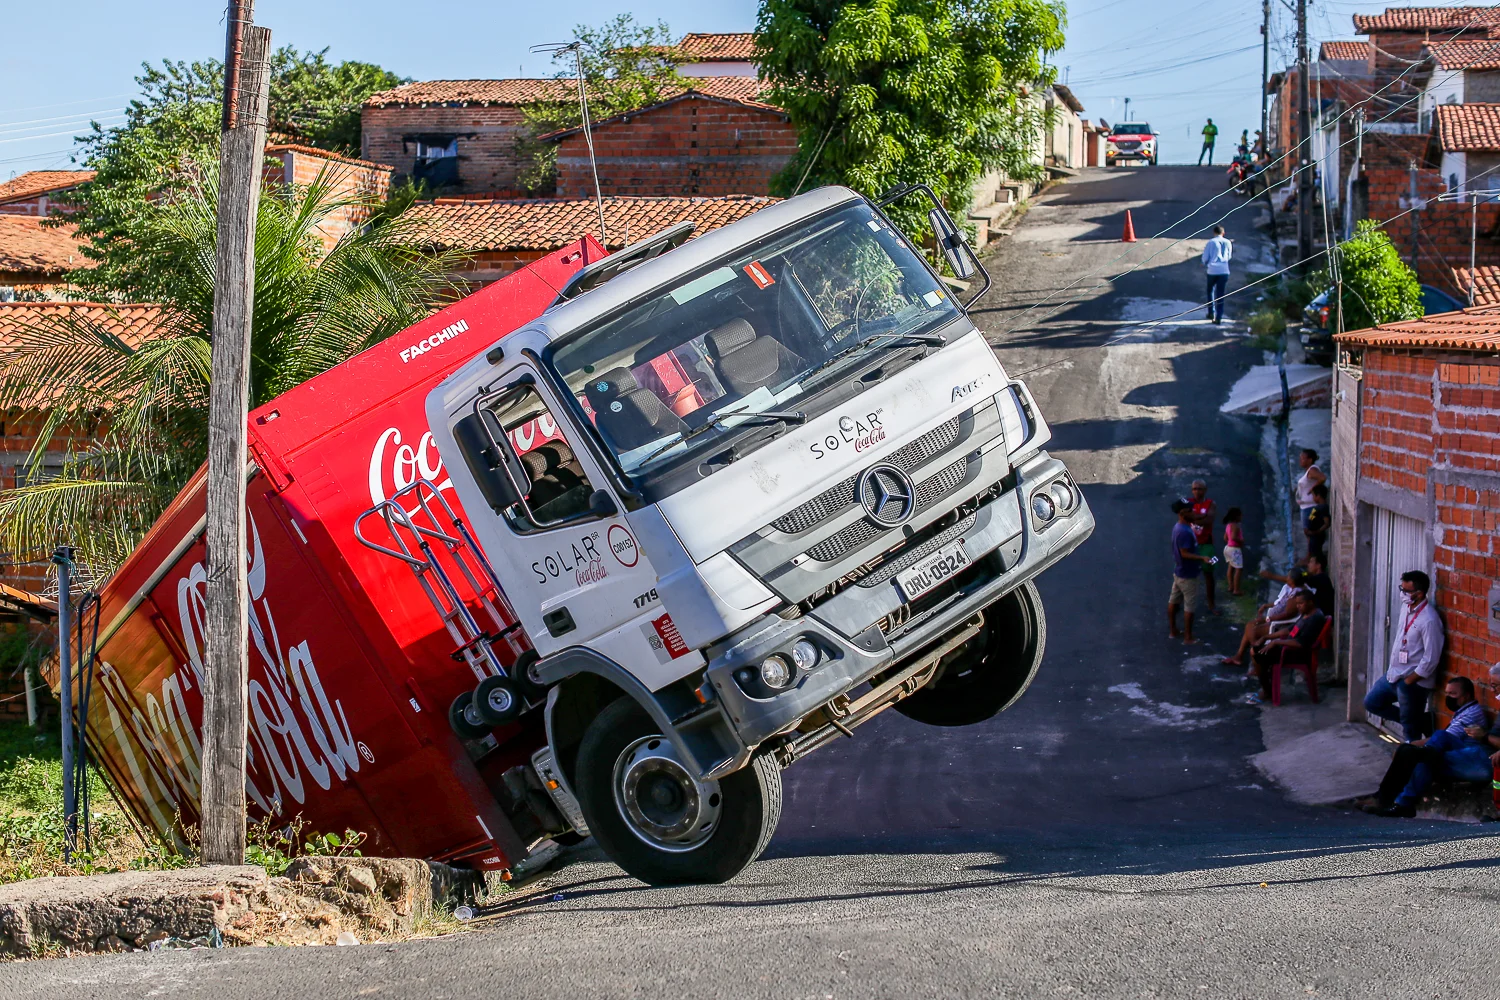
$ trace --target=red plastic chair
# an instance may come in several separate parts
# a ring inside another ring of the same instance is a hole
[[[1318,650],[1330,648],[1334,619],[1329,617],[1321,630],[1317,640],[1309,651],[1307,662],[1287,661],[1287,654],[1292,651],[1287,647],[1282,647],[1280,660],[1272,666],[1271,687],[1271,702],[1274,707],[1281,704],[1282,671],[1284,667],[1301,672],[1306,680],[1310,699],[1314,704],[1319,701],[1317,685],[1318,659]]]

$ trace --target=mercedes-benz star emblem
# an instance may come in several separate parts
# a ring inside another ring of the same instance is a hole
[[[861,474],[857,484],[857,495],[869,517],[879,525],[889,528],[898,526],[911,517],[915,507],[915,490],[911,480],[901,469],[889,464],[882,464],[871,467]]]

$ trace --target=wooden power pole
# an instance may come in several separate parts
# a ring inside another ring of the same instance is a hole
[[[266,140],[270,44],[270,29],[253,25],[250,0],[231,4],[229,33],[240,35],[236,74],[225,79],[226,120],[233,123],[222,134],[218,199],[217,263],[212,330],[206,532],[207,556],[206,658],[200,812],[203,862],[209,864],[241,864],[244,858],[246,829],[245,775],[247,730],[248,610],[246,551],[246,426],[249,396],[249,367],[254,285],[254,238]]]
[[[1299,154],[1294,161],[1299,167],[1297,190],[1298,206],[1298,261],[1300,269],[1305,273],[1313,258],[1314,183],[1315,145],[1312,134],[1311,91],[1310,77],[1311,65],[1307,27],[1307,0],[1297,0],[1298,88],[1298,126]]]

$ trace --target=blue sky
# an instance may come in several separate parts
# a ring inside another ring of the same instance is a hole
[[[1259,126],[1259,0],[1077,0],[1071,5],[1068,47],[1055,58],[1091,117],[1121,120],[1126,96],[1132,98],[1132,117],[1145,117],[1162,135],[1162,159],[1169,162],[1195,159],[1203,118],[1212,115],[1226,137]],[[222,54],[223,20],[214,0],[150,0],[143,6],[93,0],[74,0],[63,15],[48,3],[13,4],[5,19],[9,43],[0,56],[0,180],[27,169],[69,167],[70,138],[96,117],[108,125],[134,91],[133,78],[142,60],[204,58]],[[273,30],[273,41],[309,50],[329,46],[331,58],[367,60],[414,79],[548,75],[552,64],[526,51],[531,44],[566,39],[575,23],[601,23],[626,7],[600,0],[574,0],[572,4],[451,2],[440,6],[378,0],[336,3],[298,0],[258,0],[255,18]],[[687,0],[638,0],[628,8],[639,20],[665,20],[675,32],[748,30],[754,25],[755,0],[694,3]],[[1352,37],[1351,13],[1379,11],[1386,4],[1314,0],[1310,22],[1314,40]],[[1291,17],[1280,0],[1274,0],[1272,71],[1291,59]]]

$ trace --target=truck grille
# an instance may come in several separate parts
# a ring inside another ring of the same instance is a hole
[[[789,534],[801,533],[853,507],[857,501],[855,490],[860,473],[856,473],[772,522],[774,529]],[[907,472],[954,445],[959,438],[960,418],[954,417],[893,453],[887,461]],[[814,553],[859,526],[855,525],[821,543],[808,553]],[[922,509],[921,492],[926,483],[918,488],[918,510]],[[864,540],[881,530],[870,524],[871,532]],[[813,558],[823,560],[831,558],[813,554]],[[926,482],[933,483],[949,470]],[[843,552],[856,546],[857,542],[844,547]]]
[[[887,530],[865,517],[806,550],[811,559],[823,562],[835,560],[871,540]],[[958,488],[965,480],[969,460],[965,456],[916,486],[916,495],[913,515],[921,513]],[[906,447],[913,447],[920,441]]]

